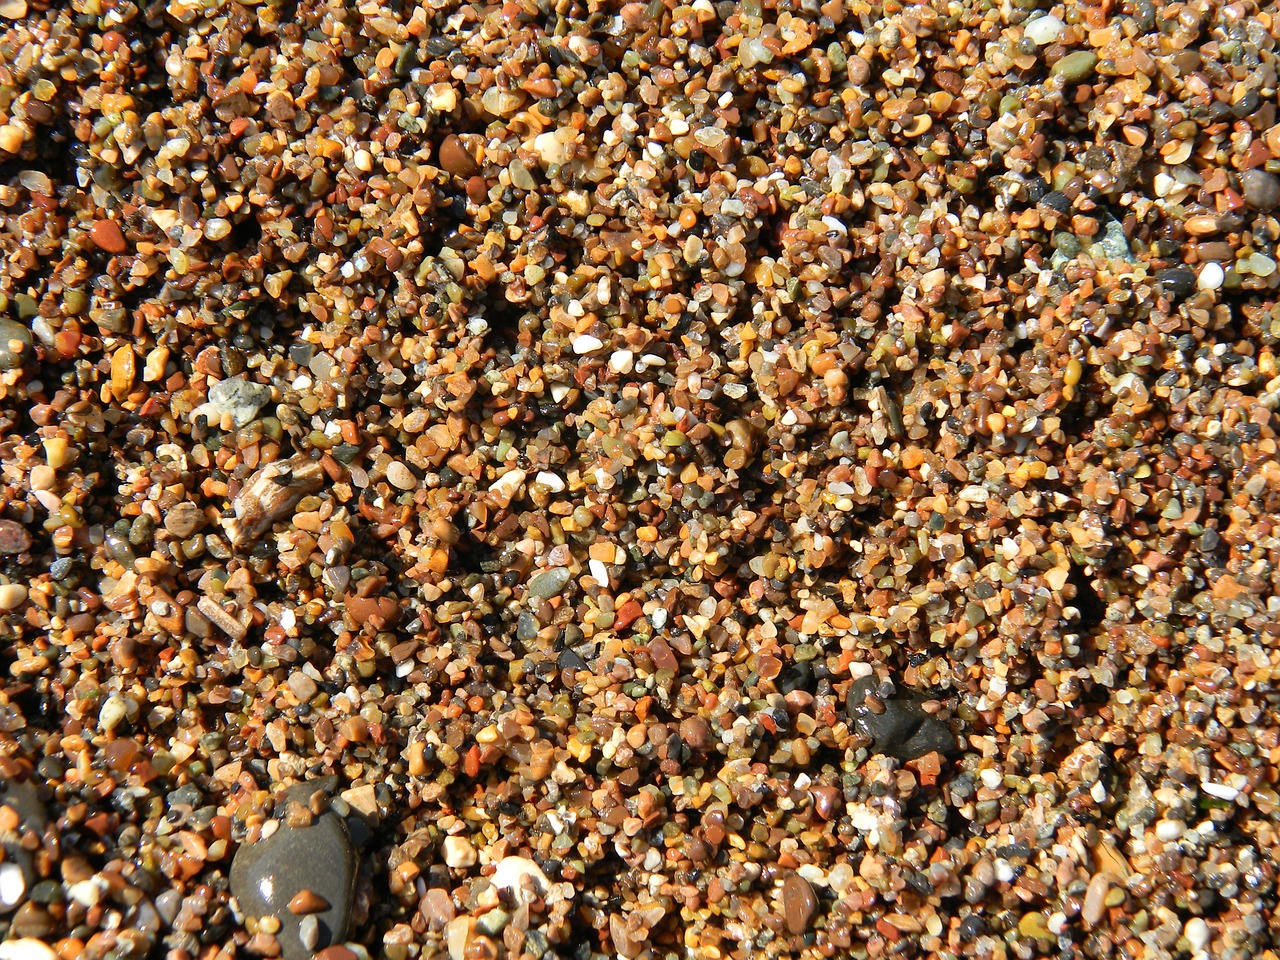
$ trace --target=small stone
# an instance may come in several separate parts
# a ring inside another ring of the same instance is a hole
[[[1185,922],[1183,933],[1194,952],[1204,951],[1212,939],[1212,931],[1207,922],[1202,917],[1193,917]]]
[[[584,355],[592,353],[601,349],[604,345],[600,339],[590,335],[580,335],[574,339],[572,346],[575,353],[579,355]]]
[[[268,838],[239,847],[231,865],[231,890],[244,914],[255,917],[274,916],[282,925],[277,935],[285,960],[308,960],[313,950],[345,940],[350,920],[357,864],[356,853],[342,818],[329,809],[304,826],[292,826],[284,820]],[[293,899],[304,890],[326,901],[330,906],[319,912],[305,915],[315,919],[315,943],[310,946],[303,943],[300,917],[288,908]],[[305,802],[317,785],[309,783],[288,790],[277,802],[277,810],[287,809],[290,801]]]
[[[33,336],[31,330],[21,323],[8,319],[0,319],[0,372],[17,369],[32,357]]]
[[[890,696],[881,700],[882,712],[874,712],[866,702],[867,695],[875,692],[879,685],[873,677],[863,677],[852,684],[847,699],[847,708],[855,730],[872,741],[872,752],[892,756],[905,761],[919,758],[931,752],[950,754],[956,752],[956,740],[947,725],[927,714],[920,708],[919,698],[907,696]]]
[[[796,872],[787,875],[782,886],[782,896],[786,926],[790,933],[797,935],[807,932],[817,907],[817,900],[811,884]]]
[[[1183,300],[1196,289],[1197,277],[1194,272],[1186,268],[1172,268],[1158,271],[1155,275],[1155,279],[1174,300]]]
[[[196,408],[192,416],[204,415],[211,425],[217,425],[224,414],[229,414],[236,429],[245,426],[257,417],[259,412],[272,398],[272,387],[253,382],[241,377],[219,381],[210,388],[207,402]]]
[[[317,913],[329,909],[331,905],[329,901],[312,890],[308,888],[299,892],[289,901],[288,908],[291,913],[298,915]]]
[[[300,670],[290,674],[287,682],[290,690],[301,703],[306,703],[316,696],[318,689],[316,682],[304,672]]]
[[[418,481],[410,469],[403,463],[399,461],[391,461],[386,470],[387,480],[395,487],[400,490],[412,490],[418,486]]]
[[[712,739],[710,727],[707,721],[701,717],[693,716],[681,721],[678,729],[681,740],[691,749],[697,751],[705,751],[712,745]]]
[[[95,222],[89,233],[90,238],[97,247],[105,252],[113,254],[123,254],[128,248],[120,226],[115,220],[102,219]]]
[[[2,124],[0,128],[0,148],[9,153],[16,153],[20,151],[25,141],[25,134],[21,128],[13,124]]]
[[[27,586],[20,584],[5,584],[0,586],[0,611],[8,612],[17,609],[26,601],[28,594]]]
[[[28,5],[27,0],[3,0],[0,3],[0,18],[10,19],[11,20],[19,19],[27,15],[28,9]]]
[[[1241,182],[1241,195],[1247,204],[1257,209],[1267,211],[1274,209],[1280,201],[1280,177],[1261,169],[1254,168],[1243,172],[1240,176]]]
[[[460,916],[449,922],[446,927],[446,944],[450,960],[465,960],[467,950],[474,928],[474,920],[469,916]]]
[[[456,910],[451,897],[446,890],[439,888],[429,888],[423,896],[420,906],[420,911],[429,930],[436,931],[444,929],[456,917]]]
[[[22,869],[18,864],[11,862],[0,863],[0,913],[7,913],[20,905],[25,897],[27,889],[27,883]]]
[[[1044,46],[1057,41],[1065,29],[1065,22],[1051,14],[1046,14],[1029,21],[1024,28],[1024,36],[1039,46]]]
[[[1113,879],[1110,873],[1104,872],[1099,872],[1092,877],[1086,891],[1081,913],[1081,917],[1087,927],[1093,927],[1100,921],[1104,913],[1106,897],[1111,888]]]
[[[571,575],[566,567],[548,569],[535,575],[528,583],[528,591],[531,596],[546,599],[560,594],[569,582]]]
[[[1207,262],[1201,269],[1197,281],[1198,288],[1202,290],[1211,291],[1221,288],[1225,278],[1225,272],[1220,264],[1215,262]]]
[[[320,935],[320,922],[314,914],[306,914],[300,921],[298,927],[298,939],[308,953],[314,953],[319,943]]]
[[[1044,915],[1039,912],[1033,911],[1023,915],[1018,924],[1018,931],[1021,936],[1032,939],[1051,939],[1052,935],[1048,929]]]
[[[0,519],[0,555],[13,555],[25,552],[31,547],[32,540],[25,527],[16,521]]]
[[[482,915],[477,921],[475,930],[485,936],[498,937],[509,922],[512,915],[498,907]]]
[[[1051,69],[1051,75],[1061,77],[1068,83],[1077,83],[1083,80],[1092,73],[1099,59],[1097,55],[1089,51],[1076,51],[1063,57],[1056,62]]]
[[[190,501],[183,501],[176,504],[167,511],[164,518],[164,526],[166,531],[175,537],[181,539],[187,539],[205,525],[205,518],[203,513],[196,504]]]
[[[518,856],[508,856],[499,861],[495,872],[490,878],[492,885],[499,890],[508,890],[525,897],[532,893],[538,895],[545,894],[549,886],[549,882],[545,874],[535,862],[527,858]]]
[[[132,348],[128,346],[123,346],[114,351],[111,362],[111,382],[112,392],[116,399],[122,399],[126,397],[131,389],[136,376],[136,359]]]
[[[440,166],[450,173],[460,177],[470,177],[479,173],[480,169],[470,154],[463,146],[459,138],[455,135],[449,135],[441,144],[438,157]]]
[[[475,848],[467,838],[460,836],[446,836],[443,842],[443,853],[446,864],[451,868],[460,869],[472,866],[477,862],[477,856]]]
[[[0,942],[0,960],[58,960],[58,956],[53,949],[40,940],[28,937]],[[53,932],[52,928],[49,933]]]

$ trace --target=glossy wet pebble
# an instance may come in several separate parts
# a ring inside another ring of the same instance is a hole
[[[313,951],[341,942],[348,934],[358,857],[342,817],[328,809],[306,826],[289,826],[286,809],[289,800],[299,800],[305,793],[295,789],[277,802],[277,811],[286,813],[277,830],[269,838],[239,847],[231,867],[231,889],[244,915],[256,917],[275,916],[282,926],[277,935],[285,960],[307,960]],[[304,913],[298,910],[299,904],[315,907],[326,902],[326,908]]]

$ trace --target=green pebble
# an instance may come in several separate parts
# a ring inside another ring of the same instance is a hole
[[[1096,54],[1088,51],[1076,51],[1058,60],[1051,69],[1051,75],[1062,77],[1067,83],[1077,83],[1083,80],[1093,72],[1099,58]]]

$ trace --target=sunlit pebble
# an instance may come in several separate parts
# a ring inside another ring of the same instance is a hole
[[[1220,264],[1211,261],[1205,264],[1200,271],[1197,282],[1199,289],[1206,291],[1218,290],[1224,282],[1225,273]]]
[[[634,366],[635,360],[634,354],[630,350],[620,349],[613,352],[610,357],[609,364],[610,368],[616,372],[622,374],[631,372]]]
[[[5,911],[15,908],[22,900],[26,891],[26,883],[21,868],[13,863],[6,862],[0,865],[0,911]]]
[[[604,345],[602,341],[595,337],[590,335],[581,335],[574,339],[572,346],[575,353],[579,355],[584,355],[592,353],[602,348]]]

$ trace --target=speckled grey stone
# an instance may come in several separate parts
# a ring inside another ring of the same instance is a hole
[[[920,697],[890,692],[884,695],[880,682],[872,677],[864,677],[853,682],[847,698],[847,709],[855,731],[872,741],[871,752],[891,756],[904,761],[915,759],[935,751],[942,754],[954,754],[957,749],[956,739],[947,725],[923,711]],[[866,702],[867,694],[877,694],[883,705],[883,712],[876,714]]]
[[[289,789],[277,800],[276,811],[282,822],[276,832],[267,839],[239,847],[231,865],[231,890],[243,915],[258,917],[273,915],[282,923],[278,936],[284,960],[308,960],[312,952],[343,941],[348,934],[358,861],[356,851],[342,817],[328,809],[305,827],[288,827],[283,820],[290,799],[303,803],[316,786],[309,784]],[[294,896],[307,888],[326,900],[330,907],[313,915],[315,926],[308,922],[305,941],[315,941],[312,950],[303,942],[302,917],[289,912],[288,905]]]

